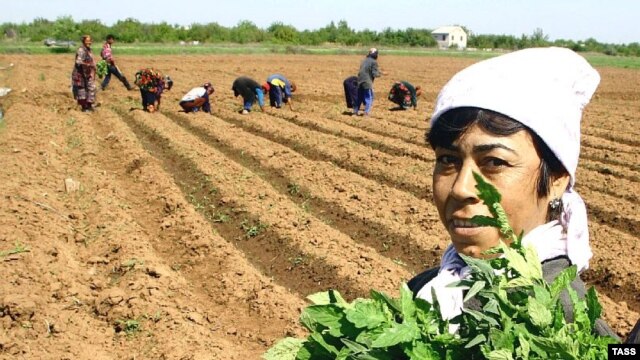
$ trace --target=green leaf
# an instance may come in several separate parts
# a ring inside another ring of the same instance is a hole
[[[499,223],[498,222],[495,218],[482,215],[474,215],[469,221],[477,225],[484,226],[499,227]]]
[[[508,266],[518,272],[522,277],[530,279],[542,279],[542,272],[540,262],[534,263],[529,261],[522,255],[515,250],[510,248],[505,248],[505,256],[508,261]]]
[[[483,311],[490,313],[497,314],[495,315],[500,315],[499,304],[497,300],[493,299],[489,299],[485,305],[483,307]]]
[[[353,304],[352,309],[346,310],[346,319],[358,328],[363,328],[372,329],[377,327],[386,321],[387,317],[381,304],[376,301],[368,299],[357,299]]]
[[[344,317],[343,309],[333,304],[327,305],[311,305],[304,309],[300,319],[303,325],[313,332],[318,332],[324,330],[318,327],[318,325],[328,328],[331,335],[338,337],[343,335],[341,331],[342,324],[341,321]]]
[[[298,352],[303,346],[306,340],[289,337],[287,337],[280,340],[265,353],[262,355],[262,359],[267,360],[295,360]]]
[[[529,357],[530,351],[531,351],[529,342],[526,339],[522,334],[518,334],[518,342],[519,346],[516,349],[516,354],[517,358],[522,359],[528,359]]]
[[[493,185],[485,181],[483,177],[477,173],[473,171],[473,175],[476,181],[476,188],[478,191],[478,196],[488,207],[492,207],[494,203],[499,203],[501,200],[501,195]]]
[[[469,299],[473,297],[485,287],[486,283],[485,281],[478,281],[473,284],[473,285],[469,291],[468,291],[463,300],[463,302],[467,302]]]
[[[482,259],[477,259],[463,254],[459,254],[466,264],[470,266],[473,272],[474,272],[483,279],[487,280],[488,283],[494,283],[492,281],[495,277],[495,271],[491,266],[489,261]]]
[[[551,325],[552,321],[552,314],[546,306],[533,297],[529,297],[527,305],[527,313],[530,318],[532,324],[536,326],[541,329],[545,328]]]
[[[499,327],[499,324],[496,319],[493,318],[480,312],[475,310],[467,309],[463,308],[462,310],[464,314],[465,313],[470,315],[478,321],[481,322],[485,322],[493,326]]]
[[[552,301],[550,292],[544,286],[538,285],[533,285],[534,296],[536,299],[538,301],[549,308],[552,304]]]
[[[311,339],[315,341],[314,342],[320,346],[324,351],[329,353],[333,355],[337,355],[339,353],[338,349],[334,346],[326,342],[325,338],[319,333],[313,333],[309,335],[310,340]]]
[[[428,344],[423,342],[417,342],[410,346],[405,349],[405,353],[409,358],[411,360],[440,360],[441,358],[440,354]]]
[[[467,343],[464,347],[465,348],[470,348],[479,344],[483,343],[487,341],[487,339],[483,334],[479,334]]]
[[[404,320],[415,320],[416,314],[416,306],[414,300],[412,291],[408,287],[406,283],[403,283],[400,289],[400,311]]]
[[[505,349],[500,349],[489,352],[486,356],[486,360],[513,360],[512,353],[509,351]]]
[[[335,290],[330,290],[328,291],[315,293],[308,296],[307,297],[313,304],[318,305],[337,304],[347,308],[349,304],[344,300],[339,292]]]
[[[533,286],[533,281],[529,278],[520,277],[516,277],[508,281],[504,286],[504,288],[515,288],[528,287]]]
[[[376,290],[371,290],[370,293],[372,299],[380,302],[385,303],[392,309],[398,312],[402,311],[396,300],[391,298],[386,294],[382,292],[374,291]]]
[[[577,274],[577,266],[573,265],[561,271],[559,275],[558,275],[550,286],[551,298],[556,299],[562,290],[568,287],[571,282],[576,278]]]
[[[536,336],[531,339],[535,344],[548,353],[558,355],[562,359],[568,359],[578,360],[578,358],[570,352],[571,346],[570,339],[558,332],[553,338],[547,337]]]
[[[592,328],[595,324],[595,321],[601,316],[602,308],[599,302],[597,297],[597,293],[594,287],[590,287],[586,294],[585,299],[587,306],[587,312],[590,322]]]
[[[415,323],[405,323],[401,324],[392,324],[392,327],[384,329],[380,335],[375,339],[371,345],[372,348],[379,348],[390,347],[402,343],[409,343],[420,337],[420,333],[419,329]]]
[[[345,346],[354,354],[362,353],[366,353],[369,349],[365,346],[354,341],[345,338],[341,338],[343,339],[340,339]]]

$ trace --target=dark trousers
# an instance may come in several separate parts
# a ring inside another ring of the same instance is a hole
[[[128,81],[124,75],[122,75],[117,66],[113,65],[108,65],[108,71],[100,87],[104,90],[108,85],[111,79],[112,74],[122,82],[127,89],[131,89],[131,86]]]
[[[348,108],[353,108],[357,100],[358,93],[357,78],[355,75],[344,80],[343,84],[344,88],[345,97],[346,103]]]
[[[141,88],[140,90],[142,101],[143,110],[148,110],[148,106],[150,105],[154,105],[154,107],[159,107],[160,97],[156,95],[158,94],[156,92],[152,92]]]
[[[271,85],[269,90],[269,94],[270,106],[274,107],[279,108],[282,106],[283,98],[283,90],[280,86],[272,85]]]

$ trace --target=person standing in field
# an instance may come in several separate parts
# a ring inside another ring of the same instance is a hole
[[[161,98],[165,85],[163,76],[157,71],[151,68],[146,68],[138,71],[135,75],[135,83],[140,89],[143,110],[152,113],[160,109]]]
[[[110,34],[106,36],[106,40],[102,48],[101,54],[101,58],[107,63],[107,73],[104,78],[101,85],[101,89],[104,90],[106,89],[111,79],[111,75],[115,75],[123,84],[128,90],[133,90],[133,88],[115,63],[111,47],[115,40],[115,36]]]
[[[280,74],[273,74],[267,78],[266,85],[264,88],[268,90],[269,94],[270,106],[272,107],[281,108],[283,102],[287,104],[291,110],[293,110],[292,101],[292,93],[296,91],[297,87],[294,82],[290,82],[287,78]]]
[[[251,110],[253,104],[257,101],[262,112],[264,112],[264,91],[260,84],[251,78],[242,75],[233,81],[232,88],[235,97],[242,96],[243,100],[243,108],[241,111],[242,114],[248,114]]]
[[[353,109],[357,101],[358,89],[358,76],[350,76],[343,81],[343,83],[345,98],[347,108]]]
[[[211,113],[210,104],[210,96],[215,92],[214,88],[210,82],[206,82],[200,87],[196,87],[192,89],[186,94],[183,97],[179,103],[185,113],[202,111],[207,113]]]
[[[92,39],[90,35],[84,35],[82,38],[82,44],[78,49],[76,53],[74,67],[72,73],[72,90],[74,98],[81,107],[83,112],[90,112],[94,110],[94,106],[96,99],[96,62],[93,54],[91,50]]]
[[[406,110],[412,107],[417,111],[417,98],[421,95],[422,91],[420,86],[415,87],[410,83],[406,81],[399,81],[394,83],[388,94],[388,99],[392,102],[398,105],[398,109]]]
[[[378,50],[375,48],[371,48],[366,57],[361,63],[358,75],[358,91],[357,100],[353,108],[353,115],[359,115],[360,106],[364,103],[364,115],[369,116],[372,107],[374,98],[373,83],[376,78],[384,74],[384,73],[379,70],[377,61],[378,55]]]

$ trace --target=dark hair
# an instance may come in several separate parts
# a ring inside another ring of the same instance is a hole
[[[106,39],[107,41],[112,39],[115,40],[115,36],[112,34],[108,34],[106,37]]]
[[[541,159],[537,182],[537,194],[539,198],[549,195],[552,181],[568,172],[542,139],[533,131],[521,123],[505,115],[489,110],[473,107],[463,107],[450,110],[442,114],[436,123],[426,134],[426,140],[434,150],[437,147],[448,147],[474,124],[478,125],[484,130],[499,136],[507,136],[525,130],[531,134],[535,148]]]

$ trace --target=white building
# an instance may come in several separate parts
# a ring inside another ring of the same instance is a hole
[[[437,41],[438,47],[443,48],[447,48],[456,47],[460,49],[463,49],[467,47],[467,35],[463,28],[459,26],[446,26],[435,29],[431,33],[432,37]]]

